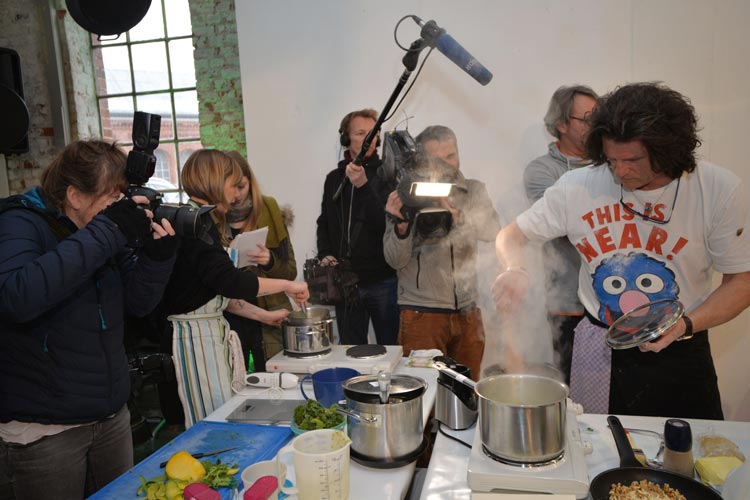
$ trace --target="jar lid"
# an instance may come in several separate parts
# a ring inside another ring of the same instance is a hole
[[[380,388],[378,375],[362,375],[364,376],[354,377],[349,379],[342,384],[346,396],[356,401],[368,403],[380,403]],[[392,374],[390,378],[389,403],[394,402],[401,402],[413,399],[421,395],[425,390],[427,385],[425,381],[421,378],[408,375],[398,374]]]
[[[640,305],[619,318],[610,326],[606,334],[606,344],[613,349],[625,349],[634,347],[653,340],[659,337],[676,323],[684,315],[684,308],[681,302],[675,299],[664,299]]]

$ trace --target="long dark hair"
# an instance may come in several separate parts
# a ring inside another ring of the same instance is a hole
[[[695,150],[701,143],[697,133],[697,119],[695,111],[688,98],[658,82],[629,84],[619,87],[599,100],[591,116],[590,128],[586,143],[588,157],[600,164],[608,163],[603,147],[603,139],[608,139],[618,142],[640,141],[648,151],[653,171],[657,173],[663,173],[672,178],[679,178],[683,172],[692,172],[696,166]]]

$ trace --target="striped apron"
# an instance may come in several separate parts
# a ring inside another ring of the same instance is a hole
[[[184,409],[186,429],[212,412],[232,397],[232,371],[233,363],[230,345],[230,328],[222,313],[230,301],[222,296],[216,296],[198,309],[189,313],[169,316],[173,328],[172,351],[178,386],[178,393]]]

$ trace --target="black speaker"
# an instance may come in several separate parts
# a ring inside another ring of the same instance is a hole
[[[3,118],[0,122],[0,154],[17,154],[29,152],[28,134],[30,122],[29,111],[24,101],[23,86],[20,58],[15,50],[0,47],[0,107],[3,111]]]

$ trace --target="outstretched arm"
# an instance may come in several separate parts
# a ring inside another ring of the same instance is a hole
[[[289,295],[291,299],[298,303],[306,302],[309,298],[309,290],[306,282],[297,282],[293,281],[267,278],[258,278],[259,285],[258,296],[268,295],[285,292]]]
[[[516,311],[529,286],[529,276],[526,270],[526,248],[529,241],[515,221],[498,232],[496,239],[496,254],[504,269],[498,276],[492,286],[493,299],[499,312],[510,314]]]
[[[281,309],[273,311],[268,311],[241,299],[231,299],[225,311],[272,326],[280,326],[281,322],[288,316],[289,311],[285,309]]]

